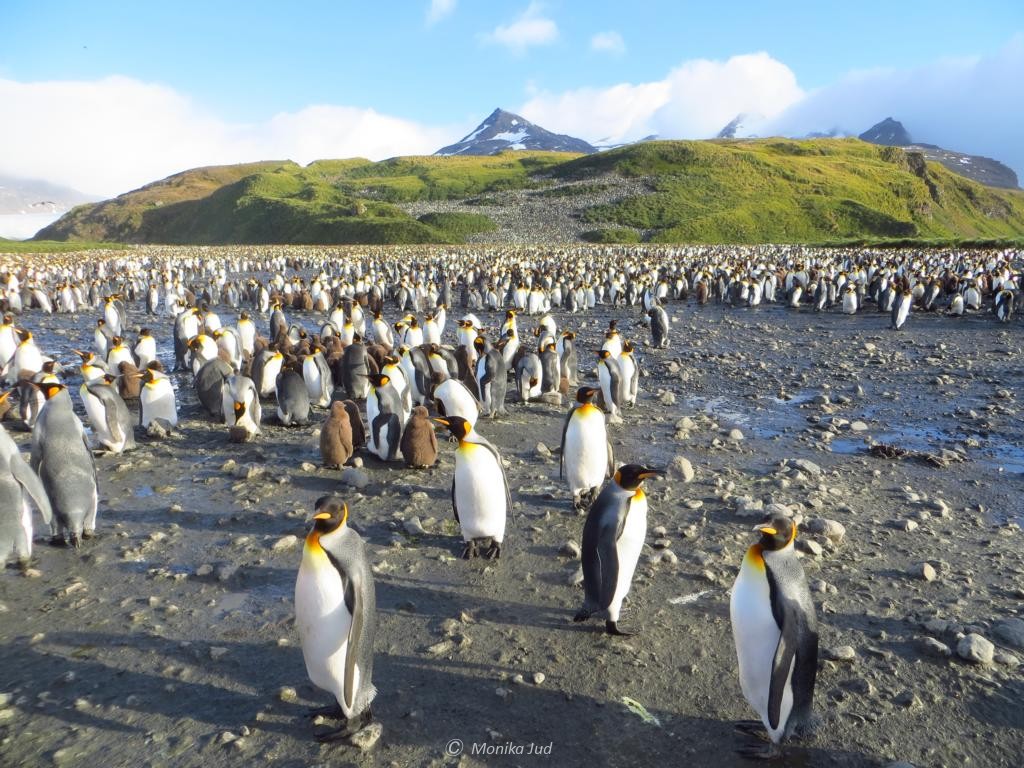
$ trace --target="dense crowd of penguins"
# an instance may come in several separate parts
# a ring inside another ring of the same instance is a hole
[[[359,451],[413,467],[433,466],[438,455],[435,423],[458,444],[450,497],[463,537],[462,557],[499,558],[512,501],[499,450],[476,430],[480,419],[507,416],[510,385],[518,402],[572,403],[564,422],[559,466],[577,509],[588,515],[581,535],[585,599],[574,619],[604,618],[607,633],[625,634],[618,617],[645,539],[647,502],[640,485],[658,470],[615,463],[606,431],[638,400],[640,376],[637,346],[611,320],[597,349],[579,350],[574,330],[558,327],[555,319],[609,305],[647,324],[652,350],[669,347],[671,301],[749,307],[777,304],[800,311],[887,312],[896,330],[915,312],[941,312],[953,318],[990,311],[1003,324],[1012,320],[1022,280],[1015,254],[1003,251],[833,251],[767,247],[746,249],[576,250],[491,253],[387,250],[344,254],[312,249],[267,249],[265,253],[149,251],[106,258],[51,257],[7,261],[0,279],[0,380],[9,387],[0,397],[0,417],[32,432],[29,463],[0,424],[0,562],[12,559],[29,569],[33,534],[29,499],[51,527],[51,543],[78,546],[95,532],[99,499],[93,451],[117,453],[135,448],[137,434],[156,440],[179,428],[179,409],[172,377],[191,381],[202,409],[237,443],[258,439],[263,424],[308,425],[321,408],[320,452],[325,467],[343,467]],[[776,517],[761,524],[732,591],[732,618],[743,690],[769,736],[769,750],[810,723],[817,649],[814,609],[792,546],[796,531],[790,520]],[[318,500],[296,584],[296,618],[310,679],[336,699],[323,713],[341,722],[321,740],[347,739],[369,722],[375,620],[373,583],[362,541],[347,524],[348,505],[330,495]],[[59,360],[39,347],[29,326],[35,312],[93,316],[92,345],[73,352],[78,360]],[[90,442],[70,396],[72,381],[91,429]],[[581,363],[584,371],[597,370],[597,386],[580,386]],[[146,326],[132,331],[129,316]]]

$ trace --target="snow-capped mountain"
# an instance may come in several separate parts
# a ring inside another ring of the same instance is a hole
[[[435,155],[490,155],[509,150],[534,150],[591,153],[597,151],[595,147],[580,139],[565,135],[555,134],[516,115],[498,108],[493,112],[472,132],[456,143],[442,148]]]

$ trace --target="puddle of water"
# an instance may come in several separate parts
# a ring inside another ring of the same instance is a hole
[[[777,419],[771,419],[771,411],[761,411],[757,413],[752,413],[743,406],[724,396],[718,396],[710,398],[698,396],[691,396],[684,399],[684,403],[687,407],[714,417],[718,421],[738,428],[760,438],[772,438],[782,434],[783,425],[774,423]]]
[[[133,495],[139,498],[144,498],[154,496],[155,492],[151,486],[144,486],[139,487],[134,490]]]

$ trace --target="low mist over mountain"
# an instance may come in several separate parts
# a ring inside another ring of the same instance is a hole
[[[901,123],[887,116],[883,121],[877,123],[859,136],[861,140],[880,145],[895,146],[908,146],[914,143],[909,134]]]
[[[493,112],[472,132],[457,143],[441,148],[435,155],[491,155],[508,150],[556,151],[588,154],[598,150],[584,140],[565,135],[555,134],[516,115],[498,108]]]
[[[32,214],[61,213],[80,203],[91,202],[101,199],[96,196],[87,195],[76,190],[35,179],[29,179],[0,175],[0,214]]]

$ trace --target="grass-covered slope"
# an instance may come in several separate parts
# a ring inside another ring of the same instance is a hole
[[[985,187],[898,148],[877,146],[854,140],[796,140],[771,139],[751,141],[649,142],[572,161],[560,166],[555,173],[568,180],[599,178],[610,172],[649,179],[650,192],[586,210],[585,221],[601,228],[627,227],[642,231],[650,240],[662,242],[822,242],[832,240],[902,238],[941,239],[1018,237],[1024,233],[1024,194]]]
[[[194,169],[99,204],[79,206],[36,236],[40,239],[167,243],[460,243],[471,235],[495,230],[494,222],[486,216],[449,211],[412,217],[397,205],[420,201],[487,202],[515,207],[523,196],[500,194],[524,189],[553,202],[573,201],[572,215],[583,218],[585,239],[597,242],[815,242],[894,239],[943,240],[1024,237],[1024,193],[989,188],[960,177],[912,152],[847,139],[793,140],[649,141],[586,157],[562,153],[510,152],[495,156],[403,157],[376,162],[361,159],[317,161],[303,168],[289,161]],[[616,179],[642,179],[642,193],[631,183],[628,197],[615,196]]]

